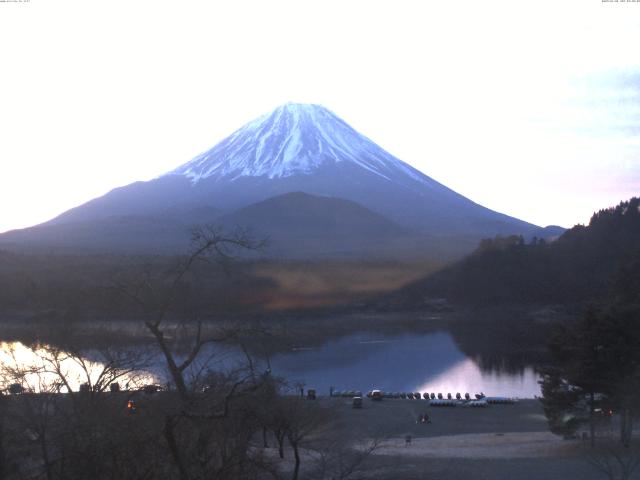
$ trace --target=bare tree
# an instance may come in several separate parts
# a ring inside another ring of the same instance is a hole
[[[257,426],[254,414],[249,415],[246,408],[232,408],[232,402],[240,403],[259,388],[252,371],[240,369],[225,375],[217,375],[217,382],[211,382],[210,362],[211,352],[206,352],[207,346],[238,340],[238,328],[211,328],[203,324],[197,310],[197,301],[186,294],[190,283],[198,283],[198,275],[215,263],[228,272],[231,260],[238,251],[254,251],[264,247],[264,242],[255,240],[243,230],[227,234],[215,227],[200,227],[192,231],[192,252],[181,259],[175,269],[158,278],[141,277],[135,284],[120,284],[118,289],[139,306],[144,317],[144,325],[151,334],[162,356],[179,401],[165,412],[162,432],[171,457],[182,480],[214,474],[216,478],[235,478],[240,470],[251,464],[247,459],[250,441]],[[188,315],[188,321],[173,329],[167,322],[178,303]]]
[[[192,249],[190,254],[181,259],[175,269],[162,278],[160,282],[147,278],[142,278],[134,285],[119,285],[119,290],[138,305],[146,318],[144,324],[153,337],[163,356],[170,376],[182,400],[187,401],[193,389],[186,380],[186,373],[207,344],[224,342],[229,340],[236,334],[230,330],[205,334],[197,312],[190,312],[195,317],[190,320],[195,321],[191,334],[191,344],[183,358],[178,359],[167,338],[164,324],[179,296],[184,283],[189,275],[194,273],[195,268],[202,263],[208,264],[215,262],[227,271],[234,254],[238,251],[252,251],[259,250],[265,245],[264,241],[257,240],[242,229],[226,235],[221,229],[211,226],[195,228],[192,232]]]
[[[194,250],[173,269],[160,275],[143,275],[130,282],[121,282],[118,289],[139,306],[145,328],[150,334],[167,367],[173,390],[144,398],[140,392],[110,392],[110,385],[116,382],[133,391],[151,380],[145,371],[154,358],[147,349],[137,346],[130,349],[92,342],[89,346],[70,337],[75,330],[71,328],[54,343],[34,346],[34,361],[27,365],[14,356],[14,362],[4,362],[0,383],[20,385],[25,394],[11,396],[10,443],[23,451],[21,468],[16,477],[40,477],[48,480],[92,478],[144,479],[149,478],[216,479],[255,478],[262,472],[272,472],[273,468],[252,442],[263,425],[257,410],[264,397],[264,378],[258,375],[246,349],[247,364],[230,371],[218,372],[210,368],[216,348],[208,348],[214,344],[237,342],[241,336],[252,333],[254,329],[211,326],[199,321],[198,300],[205,293],[199,287],[199,275],[205,274],[213,262],[228,270],[234,249],[252,250],[261,246],[241,232],[226,236],[212,227],[194,230]],[[188,321],[176,325],[174,313],[189,313]],[[140,406],[135,410],[125,408],[131,398]],[[2,451],[4,430],[0,429],[0,455]]]
[[[640,465],[640,447],[636,445],[625,446],[611,440],[607,440],[607,442],[597,445],[585,453],[587,462],[610,480],[630,480]]]
[[[344,480],[356,478],[372,478],[372,468],[369,461],[372,455],[383,445],[384,441],[382,437],[377,437],[363,443],[358,443],[351,435],[343,435],[336,432],[314,449],[316,456],[315,467],[311,473],[309,478],[322,479],[330,478],[336,480]]]
[[[277,441],[279,458],[284,460],[287,444],[291,449],[293,456],[289,478],[329,479],[343,480],[355,478],[365,479],[373,477],[370,458],[383,443],[383,436],[378,436],[364,442],[340,422],[338,412],[332,407],[327,407],[317,402],[307,400],[296,394],[288,394],[284,388],[271,402],[265,412],[268,417],[268,427]],[[303,458],[306,463],[303,473]]]
[[[105,478],[100,472],[109,471],[124,478],[123,473],[138,469],[132,454],[133,437],[140,440],[150,429],[140,429],[133,432],[123,431],[119,426],[126,415],[125,410],[126,396],[104,393],[112,382],[125,379],[130,385],[139,385],[144,355],[142,350],[93,349],[86,354],[79,350],[70,352],[48,345],[36,345],[17,354],[14,346],[4,353],[9,355],[2,363],[0,371],[0,383],[10,385],[15,394],[8,396],[11,413],[12,444],[22,452],[18,471],[30,476],[42,476],[50,480],[61,478]]]
[[[293,451],[294,457],[294,467],[292,476],[292,480],[298,480],[301,462],[300,450],[315,436],[319,434],[323,428],[327,426],[329,418],[328,411],[322,408],[317,404],[296,396],[287,396],[281,398],[283,405],[286,410],[287,414],[288,423],[286,427],[286,437]]]

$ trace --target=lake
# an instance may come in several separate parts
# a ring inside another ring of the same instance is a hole
[[[483,392],[487,395],[516,396],[522,398],[532,398],[541,392],[537,382],[539,377],[530,366],[517,373],[502,371],[483,371],[474,360],[466,356],[456,345],[451,335],[446,332],[420,334],[378,335],[371,333],[358,333],[327,342],[321,346],[307,349],[303,346],[289,353],[277,355],[270,360],[273,373],[284,377],[293,382],[302,382],[310,388],[316,388],[320,394],[328,394],[330,386],[337,390],[356,390],[367,391],[375,388],[386,391],[438,392],[447,393],[476,393]]]
[[[449,393],[483,393],[490,395],[532,398],[540,394],[538,376],[532,367],[525,367],[518,370],[488,370],[480,368],[478,362],[464,354],[457,346],[451,334],[441,331],[433,333],[407,333],[394,335],[365,332],[348,335],[316,346],[299,345],[287,352],[275,354],[269,358],[259,358],[256,363],[256,369],[263,371],[270,367],[272,374],[286,378],[291,385],[302,384],[307,388],[315,388],[320,395],[327,395],[332,387],[336,390],[371,390]],[[217,346],[202,352],[203,358],[213,357],[212,366],[219,369],[229,369],[242,362],[244,357],[237,348]],[[19,342],[0,344],[0,362],[17,362],[24,367],[37,363],[35,354]],[[160,382],[165,381],[162,358],[155,353],[146,372]],[[76,385],[82,382],[82,371],[74,373],[75,362],[69,360],[64,367],[78,379],[71,384]],[[98,371],[101,364],[93,358],[92,363]],[[11,349],[15,352],[12,357],[6,353]]]

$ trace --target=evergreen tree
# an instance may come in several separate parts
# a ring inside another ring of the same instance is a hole
[[[545,374],[542,381],[543,398],[542,402],[552,430],[557,433],[572,433],[582,422],[589,421],[592,444],[595,433],[595,412],[597,406],[607,409],[613,407],[620,415],[620,440],[626,445],[630,443],[633,420],[640,412],[637,401],[640,390],[640,322],[637,309],[633,307],[612,306],[606,309],[589,309],[577,323],[560,327],[549,344],[553,365]]]

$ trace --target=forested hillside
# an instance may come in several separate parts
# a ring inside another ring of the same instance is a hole
[[[640,291],[640,198],[633,198],[614,207],[595,212],[587,226],[578,225],[567,231],[555,243],[534,239],[527,243],[519,236],[503,237],[483,240],[475,252],[464,260],[404,288],[396,299],[408,306],[423,304],[426,298],[444,297],[453,302],[481,305],[502,304],[523,304],[576,303],[598,301],[612,294],[612,284],[616,284],[615,295],[638,296]]]

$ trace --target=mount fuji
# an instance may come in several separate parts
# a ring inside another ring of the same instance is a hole
[[[304,243],[306,235],[321,248],[322,238],[345,238],[346,251],[361,251],[364,244],[380,245],[380,238],[394,238],[394,248],[398,248],[398,238],[411,238],[410,245],[429,244],[425,239],[439,239],[449,244],[455,236],[467,248],[481,238],[501,234],[532,234],[539,227],[481,206],[448,188],[395,157],[355,130],[328,109],[318,105],[288,103],[246,124],[209,150],[158,178],[121,187],[64,213],[44,224],[0,236],[0,244],[43,246],[77,249],[122,250],[150,252],[176,250],[184,247],[185,230],[190,224],[217,223],[228,226],[240,224],[286,240],[290,229],[297,231],[294,236]],[[344,234],[346,225],[355,223],[355,210],[360,211],[360,229],[347,229],[357,241],[349,243]],[[299,208],[288,224],[280,212],[288,208]],[[307,227],[312,224],[325,225],[321,230],[299,228],[302,220]],[[268,222],[271,215],[278,216],[278,222]],[[260,218],[246,213],[260,211]]]

